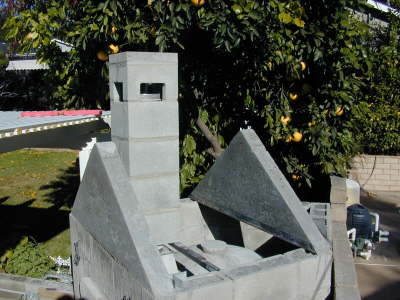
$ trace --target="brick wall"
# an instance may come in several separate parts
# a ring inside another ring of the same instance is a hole
[[[349,171],[349,178],[357,181],[364,190],[371,191],[400,191],[400,156],[369,155],[360,155],[362,156],[355,157],[352,162],[352,167]]]

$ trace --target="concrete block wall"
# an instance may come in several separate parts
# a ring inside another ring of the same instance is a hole
[[[351,164],[352,166],[349,172],[349,178],[357,181],[360,185],[362,189],[369,191],[400,191],[400,156],[372,155],[361,155],[354,158]]]
[[[256,263],[244,265],[240,267],[232,269],[228,269],[197,276],[190,277],[183,281],[182,287],[177,290],[177,300],[184,299],[198,300],[205,299],[228,299],[243,300],[276,299],[294,300],[307,299],[322,300],[327,298],[330,293],[331,281],[331,262],[332,257],[329,252],[317,256],[305,252],[304,249],[298,249],[284,254],[262,259]]]
[[[179,137],[178,94],[178,59],[176,53],[126,52],[110,56],[109,66],[110,72],[110,87],[111,109],[113,117],[111,128],[112,140],[117,147],[144,214],[151,214],[163,209],[177,209],[179,205]],[[142,85],[148,86],[150,84],[160,84],[159,94],[147,94],[141,90]]]
[[[71,226],[71,235],[72,261],[74,265],[74,293],[77,298],[85,298],[89,295],[97,295],[96,300],[106,300],[129,299],[154,299],[151,295],[151,291],[145,288],[142,283],[135,279],[126,268],[122,265],[103,248],[101,244],[97,241],[71,216],[70,222]],[[89,279],[94,283],[91,285],[85,284],[85,280]]]
[[[332,223],[331,226],[331,231],[333,251],[333,285],[332,283],[334,298],[336,300],[359,300],[361,299],[357,281],[357,276],[347,234],[346,221],[347,216],[346,203],[347,198],[346,193],[346,179],[334,176],[331,176],[331,191],[330,195]]]

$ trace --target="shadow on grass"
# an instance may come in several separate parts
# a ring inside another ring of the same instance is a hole
[[[50,240],[62,232],[69,228],[69,216],[70,210],[64,208],[71,208],[73,204],[80,182],[79,177],[78,159],[73,166],[67,169],[59,176],[49,183],[40,187],[40,190],[48,192],[44,195],[44,200],[53,204],[50,208],[40,208],[30,207],[37,199],[31,199],[24,202],[19,205],[9,205],[1,204],[8,199],[8,197],[0,198],[0,258],[5,252],[5,251],[16,246],[23,236],[27,236],[32,237],[37,243],[42,243]]]
[[[59,177],[44,186],[40,187],[40,190],[48,190],[48,192],[45,196],[44,200],[53,204],[55,208],[59,208],[63,207],[72,208],[75,197],[79,187],[80,182],[79,171],[79,163],[78,158],[72,167],[70,167],[63,172]]]
[[[65,210],[60,210],[52,208],[37,208],[29,207],[36,199],[31,199],[19,205],[0,205],[0,234],[1,238],[0,247],[0,256],[4,254],[7,249],[13,248],[16,246],[23,236],[29,236],[39,243],[44,242],[49,240],[63,231],[69,228],[69,211]]]

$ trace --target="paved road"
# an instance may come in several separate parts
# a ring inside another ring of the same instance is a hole
[[[368,261],[358,257],[356,260],[356,268],[361,296],[363,300],[400,300],[400,192],[396,193],[389,193],[377,192],[376,194],[369,196],[366,195],[361,198],[361,203],[373,212],[377,212],[380,216],[381,229],[390,231],[390,237],[388,243],[383,242],[378,244],[371,257]]]

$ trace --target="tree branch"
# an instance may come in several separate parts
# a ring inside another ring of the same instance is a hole
[[[215,158],[217,158],[223,151],[223,150],[216,135],[211,132],[206,124],[201,120],[200,116],[196,119],[196,124],[201,131],[209,142],[211,143],[212,147],[212,148],[207,149],[207,152],[213,156]]]

